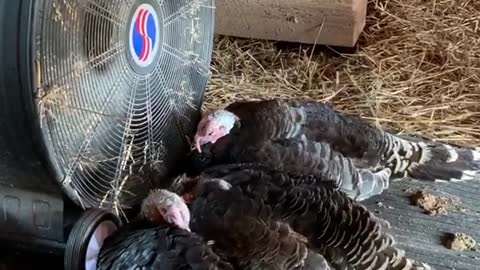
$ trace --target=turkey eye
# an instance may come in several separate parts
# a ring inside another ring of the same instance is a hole
[[[159,210],[161,214],[161,215],[165,217],[167,214],[167,210],[166,209],[162,207],[163,208],[159,208]]]
[[[208,134],[208,136],[211,136],[213,133],[211,130]]]

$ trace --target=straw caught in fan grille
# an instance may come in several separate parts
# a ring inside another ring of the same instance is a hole
[[[127,58],[129,17],[135,1],[94,1],[43,1],[37,33],[37,52],[38,70],[37,109],[47,150],[58,178],[71,197],[84,207],[114,208],[119,213],[121,206],[128,206],[142,198],[151,186],[160,184],[145,181],[141,174],[154,167],[161,177],[169,172],[181,156],[183,150],[189,147],[186,137],[191,135],[207,81],[213,38],[212,27],[213,7],[210,0],[178,1],[164,1],[160,6],[159,18],[160,29],[156,38],[161,41],[158,58],[153,69],[144,75],[131,68]]]

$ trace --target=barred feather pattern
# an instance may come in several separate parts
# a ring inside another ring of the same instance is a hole
[[[399,136],[373,126],[359,117],[339,112],[327,104],[310,101],[293,100],[285,101],[278,100],[261,101],[257,104],[271,104],[262,106],[271,107],[288,107],[291,111],[295,111],[304,116],[299,124],[303,125],[303,132],[309,140],[326,142],[336,151],[349,158],[359,159],[370,168],[390,168],[393,177],[411,177],[423,180],[438,181],[453,181],[480,180],[480,150],[471,147],[435,142],[426,138],[411,138]]]
[[[391,172],[388,168],[378,171],[373,171],[369,169],[359,169],[355,167],[354,159],[347,157],[333,148],[330,142],[314,138],[309,135],[307,127],[310,120],[306,111],[300,108],[295,108],[276,100],[258,103],[253,102],[237,103],[230,105],[226,109],[234,113],[241,119],[228,135],[218,140],[215,144],[205,145],[201,154],[195,151],[191,154],[192,170],[189,175],[198,173],[207,167],[212,165],[249,162],[257,162],[281,170],[304,175],[313,174],[326,181],[333,181],[341,189],[357,200],[362,200],[381,193],[388,188],[388,182]]]
[[[201,237],[185,230],[170,225],[150,226],[127,226],[116,233],[106,238],[99,254],[97,266],[97,270],[121,270],[134,269],[155,270],[159,269],[172,270],[188,269],[195,270],[233,270],[232,266],[227,262],[223,261],[204,241]]]
[[[239,269],[276,269],[280,270],[295,269],[302,269],[307,253],[306,241],[304,237],[294,232],[289,225],[272,219],[271,209],[264,205],[244,196],[240,190],[218,182],[212,181],[205,184],[214,188],[203,187],[196,195],[191,207],[192,216],[191,227],[193,231],[214,242],[214,249],[222,252]]]
[[[354,269],[358,270],[375,269],[403,270],[414,269],[430,269],[429,267],[419,266],[404,255],[403,251],[395,247],[395,242],[392,236],[388,234],[383,226],[386,222],[381,221],[364,207],[348,197],[344,192],[335,189],[333,185],[326,184],[314,176],[297,176],[252,164],[233,164],[211,167],[204,172],[202,178],[207,179],[211,178],[222,179],[230,184],[235,188],[241,189],[244,195],[253,199],[256,203],[271,206],[273,217],[288,223],[295,231],[307,237],[309,242],[309,247],[314,249],[324,256],[334,269]],[[324,185],[319,185],[320,181]]]
[[[394,176],[403,177],[411,177],[424,180],[435,181],[450,181],[455,182],[459,181],[480,180],[480,154],[479,150],[471,147],[460,146],[434,142],[425,138],[421,140],[412,138],[408,139],[404,138],[384,132],[378,132],[385,143],[378,148],[378,153],[381,153],[381,159],[385,165],[391,168]]]
[[[251,162],[255,162],[290,172],[303,175],[314,174],[323,179],[336,182],[338,187],[347,193],[350,197],[360,201],[382,193],[389,185],[389,180],[393,178],[413,177],[420,180],[443,181],[459,181],[480,179],[480,151],[471,148],[433,142],[426,140],[415,140],[403,138],[373,126],[360,117],[338,112],[329,104],[301,99],[271,99],[256,101],[240,101],[231,104],[224,109],[235,114],[239,119],[230,133],[212,145],[206,145],[203,153],[192,153],[192,173],[199,173],[208,166],[221,164]]]

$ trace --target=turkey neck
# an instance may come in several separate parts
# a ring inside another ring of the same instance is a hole
[[[234,126],[229,133],[225,136],[217,140],[214,144],[210,144],[206,145],[205,149],[206,155],[210,157],[209,160],[209,165],[215,165],[227,162],[233,162],[235,156],[239,155],[239,150],[243,149],[243,147],[234,147],[236,146],[240,146],[244,144],[243,140],[241,138],[241,127],[238,121]]]

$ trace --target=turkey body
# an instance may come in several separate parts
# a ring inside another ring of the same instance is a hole
[[[364,207],[358,204],[341,191],[313,176],[297,176],[256,164],[231,164],[211,167],[203,172],[198,178],[198,186],[191,207],[192,216],[191,225],[192,230],[215,243],[214,248],[221,250],[240,269],[340,269],[372,270],[379,269],[429,269],[429,267],[417,265],[411,260],[405,257],[402,250],[395,248],[394,238],[385,232],[386,221],[378,219]]]
[[[480,153],[473,149],[456,147],[444,144],[414,140],[399,137],[372,126],[358,117],[337,112],[329,105],[315,101],[270,99],[270,100],[237,102],[229,105],[224,110],[233,113],[239,119],[229,133],[215,142],[204,145],[202,152],[192,151],[190,174],[196,175],[209,166],[220,164],[257,162],[283,171],[306,175],[312,174],[333,182],[351,197],[361,201],[386,190],[390,177],[403,177],[407,176],[427,180],[470,180],[480,176]]]
[[[184,269],[211,270],[232,269],[231,265],[221,260],[219,256],[213,252],[209,246],[204,242],[202,238],[188,231],[168,224],[155,226],[149,225],[145,222],[140,222],[143,224],[127,225],[118,232],[106,238],[98,256],[97,270],[104,270],[140,269],[149,270],[177,270]]]
[[[228,183],[211,181],[203,186],[203,190],[197,193],[191,207],[192,218],[191,223],[191,230],[214,242],[214,250],[225,255],[235,268],[248,270],[259,269],[283,270],[292,269],[301,269],[308,252],[305,238],[291,230],[289,225],[272,218],[271,210],[263,205],[256,203],[243,195],[237,190],[230,190]]]

